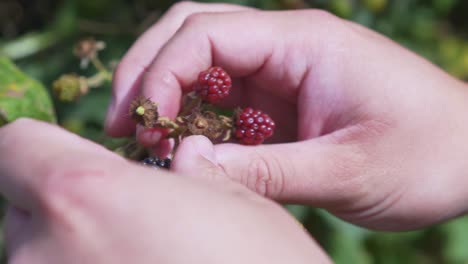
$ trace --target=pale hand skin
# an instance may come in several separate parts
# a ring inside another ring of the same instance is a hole
[[[126,113],[130,101],[140,93],[158,102],[161,115],[174,117],[177,113],[182,92],[189,90],[198,73],[213,65],[221,66],[234,77],[235,82],[230,100],[224,106],[251,106],[268,112],[277,122],[277,132],[270,145],[249,147],[232,144],[211,145],[202,138],[190,138],[182,144],[174,161],[174,170],[195,177],[219,178],[229,177],[268,197],[279,201],[300,203],[322,207],[351,222],[371,228],[390,230],[402,230],[422,227],[466,213],[468,207],[468,140],[468,101],[466,84],[453,78],[425,60],[372,31],[319,10],[268,12],[226,5],[182,3],[175,6],[137,42],[121,62],[115,74],[114,97],[106,124],[108,134],[122,136],[132,133],[133,124]],[[143,143],[150,145],[158,143],[160,132],[138,130],[138,136]]]
[[[130,162],[94,143],[84,140],[57,127],[24,118],[0,129],[0,193],[11,203],[6,219],[6,240],[10,264],[59,264],[106,263],[113,264],[143,263],[160,264],[213,263],[331,263],[323,252],[306,233],[301,226],[278,205],[258,195],[241,185],[225,179],[215,182],[181,176]]]

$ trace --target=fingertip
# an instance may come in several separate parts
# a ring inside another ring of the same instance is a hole
[[[108,115],[105,122],[104,127],[106,134],[112,137],[124,137],[129,136],[135,133],[135,128],[136,124],[130,118],[119,116],[112,116]]]
[[[196,174],[198,176],[206,176],[208,171],[213,169],[216,171],[220,170],[217,160],[213,145],[209,139],[203,136],[191,136],[184,139],[179,146],[176,154],[174,158],[173,166],[173,170],[180,173],[190,175]]]
[[[173,142],[170,140],[166,139],[162,139],[156,146],[151,149],[151,152],[152,156],[156,156],[162,158],[168,157],[173,147]]]
[[[145,128],[140,125],[137,125],[136,134],[137,140],[144,146],[149,148],[156,147],[165,136],[168,132],[164,129],[158,128]]]
[[[157,104],[159,116],[166,116],[172,118],[176,116],[179,110],[182,96],[182,90],[184,86],[172,72],[165,69],[155,69],[154,64],[146,73],[143,79],[141,95]]]
[[[122,110],[116,108],[115,102],[112,102],[108,108],[106,117],[104,125],[104,129],[107,134],[112,137],[123,137],[128,136],[134,133],[136,124],[128,117],[128,113],[122,113]]]

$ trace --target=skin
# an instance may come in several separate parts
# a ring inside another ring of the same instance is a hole
[[[465,190],[468,185],[467,166],[468,144],[464,144],[467,127],[467,87],[422,58],[372,31],[319,10],[268,12],[229,6],[216,6],[192,3],[183,3],[176,6],[144,36],[138,41],[125,57],[116,71],[114,87],[114,100],[110,108],[106,126],[111,135],[122,136],[133,132],[131,122],[124,114],[133,95],[142,94],[158,102],[161,115],[174,117],[178,111],[181,94],[189,90],[198,73],[213,65],[221,66],[232,75],[235,83],[229,101],[222,106],[251,106],[268,112],[278,124],[272,144],[252,147],[229,144],[209,145],[200,138],[189,139],[181,145],[174,162],[175,171],[201,178],[230,178],[267,197],[283,202],[294,202],[325,208],[345,220],[367,227],[386,230],[403,230],[423,227],[466,213],[468,198]],[[140,142],[155,146],[160,138],[158,131],[145,131],[139,128],[137,132]]]
[[[113,136],[125,136],[134,132],[134,123],[127,119],[128,103],[140,93],[158,102],[160,114],[173,117],[177,114],[181,94],[188,90],[199,72],[213,65],[223,66],[236,81],[232,94],[224,106],[249,105],[269,113],[277,121],[278,131],[268,145],[249,147],[232,144],[213,145],[204,137],[189,137],[181,144],[175,157],[173,173],[157,171],[130,163],[96,145],[53,126],[24,118],[0,129],[0,191],[11,204],[6,221],[7,243],[10,263],[309,263],[329,263],[328,259],[293,219],[276,204],[248,190],[278,201],[295,202],[322,207],[351,222],[376,229],[399,230],[418,228],[451,218],[466,212],[467,161],[468,147],[463,140],[468,131],[466,85],[452,78],[433,65],[378,34],[319,10],[265,12],[236,6],[181,3],[175,6],[136,43],[121,62],[115,74],[113,99],[106,123],[106,131]],[[138,138],[148,146],[160,144],[161,131],[137,129]],[[28,151],[33,146],[42,152]]]
[[[100,146],[69,133],[58,127],[27,119],[21,119],[0,129],[0,191],[9,202],[5,228],[9,264],[110,263],[214,263],[312,263],[330,263],[329,259],[294,219],[278,205],[252,192],[243,186],[226,179],[217,182],[191,178],[139,165],[126,160]],[[32,147],[43,152],[26,151]]]

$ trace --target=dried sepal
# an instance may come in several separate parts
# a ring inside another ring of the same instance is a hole
[[[185,122],[188,130],[186,131],[191,135],[202,135],[207,137],[212,140],[215,140],[219,138],[223,135],[225,130],[223,124],[223,123],[215,113],[210,111],[205,111],[195,110],[190,115],[185,118]]]
[[[227,129],[229,130],[226,130],[224,135],[222,139],[223,142],[229,141],[232,137],[232,133],[233,133],[231,129]]]
[[[225,128],[229,128],[229,129],[233,127],[233,118],[221,115],[220,114],[219,119],[220,119],[222,123]]]
[[[130,105],[129,112],[132,119],[139,124],[147,128],[154,128],[158,121],[159,116],[158,112],[157,105],[149,99],[141,96],[134,99]]]
[[[173,129],[178,129],[179,127],[179,125],[175,122],[170,119],[171,118],[166,117],[162,117],[160,116],[157,121],[156,125],[157,127]]]

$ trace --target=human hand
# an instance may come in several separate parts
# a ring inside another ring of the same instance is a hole
[[[53,126],[30,120],[21,120],[0,129],[0,191],[10,203],[6,219],[6,237],[9,259],[11,264],[34,263],[172,263],[310,263],[312,259],[318,263],[330,263],[324,254],[297,223],[281,207],[238,184],[228,180],[208,183],[156,169],[134,164],[99,146]]]
[[[322,207],[351,222],[373,228],[391,230],[412,229],[435,223],[466,212],[468,201],[466,190],[468,180],[466,176],[468,145],[462,142],[467,132],[466,85],[454,79],[425,60],[372,31],[319,10],[272,12],[245,10],[207,13],[213,6],[187,3],[180,4],[138,41],[120,64],[115,74],[114,99],[107,121],[107,132],[117,136],[129,134],[134,126],[123,114],[133,96],[140,93],[158,103],[160,114],[172,117],[177,113],[182,92],[189,90],[198,73],[213,65],[221,66],[234,77],[234,85],[229,101],[224,106],[247,105],[266,111],[275,121],[278,129],[271,144],[253,147],[230,144],[211,145],[199,137],[189,138],[179,148],[173,164],[176,171],[200,177],[217,178],[227,176],[266,196],[280,201],[301,203]],[[157,132],[139,130],[140,141],[156,143],[161,138]],[[187,17],[182,24],[180,17]],[[182,26],[166,27],[165,24]],[[182,16],[177,10],[185,10]]]

